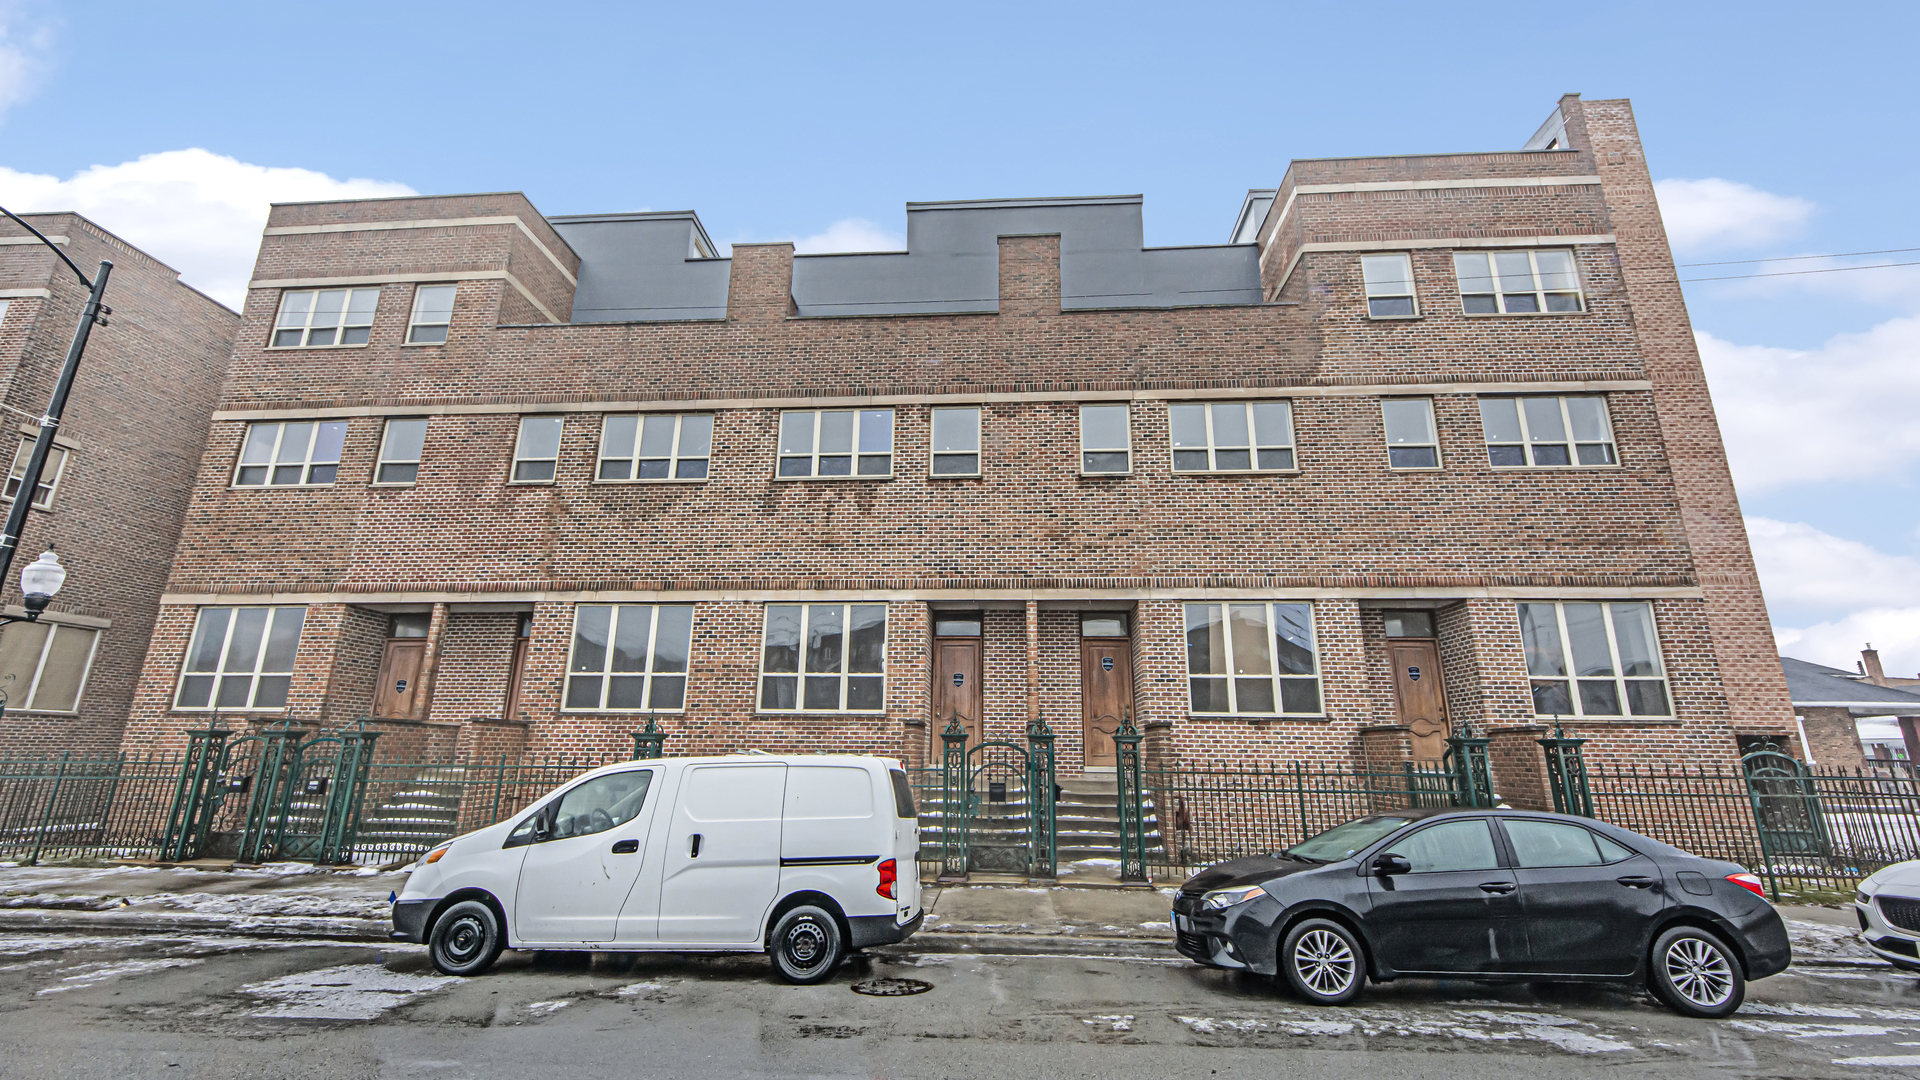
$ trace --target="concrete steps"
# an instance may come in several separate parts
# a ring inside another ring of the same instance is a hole
[[[374,847],[392,853],[423,852],[456,834],[467,781],[466,769],[455,766],[422,768],[412,779],[374,809],[363,812],[354,847]]]

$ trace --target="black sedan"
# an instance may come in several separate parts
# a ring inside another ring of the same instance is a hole
[[[1202,964],[1282,976],[1306,1001],[1338,1005],[1357,998],[1369,976],[1378,983],[1406,976],[1522,981],[1585,980],[1645,984],[1678,1013],[1717,1019],[1738,1010],[1747,981],[1779,973],[1791,962],[1784,922],[1764,897],[1759,879],[1734,864],[1701,858],[1632,832],[1586,818],[1523,811],[1447,809],[1377,813],[1348,822],[1283,851],[1221,863],[1190,878],[1174,902],[1173,919],[1179,951]]]

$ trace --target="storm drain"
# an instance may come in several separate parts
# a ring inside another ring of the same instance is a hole
[[[856,993],[873,996],[908,996],[927,992],[933,988],[931,983],[916,979],[881,977],[866,980],[853,984],[851,988]]]

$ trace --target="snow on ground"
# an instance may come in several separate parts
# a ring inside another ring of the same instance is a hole
[[[1609,1036],[1593,1033],[1595,1026],[1560,1014],[1498,1008],[1411,1010],[1372,1007],[1342,1009],[1333,1020],[1322,1010],[1311,1014],[1283,1007],[1275,1016],[1256,1018],[1174,1017],[1195,1034],[1204,1038],[1227,1039],[1265,1033],[1296,1036],[1342,1036],[1353,1035],[1448,1038],[1479,1042],[1530,1040],[1548,1044],[1574,1054],[1604,1053],[1635,1049],[1631,1044]]]
[[[87,988],[128,975],[135,975],[153,971],[198,965],[204,961],[197,958],[158,958],[154,959],[130,959],[111,962],[84,963],[72,969],[73,973],[55,984],[37,991],[35,997]]]
[[[266,1007],[250,1015],[267,1018],[357,1020],[370,1020],[419,996],[462,981],[454,977],[410,974],[390,971],[380,964],[350,964],[290,975],[242,987],[242,992],[261,998]]]

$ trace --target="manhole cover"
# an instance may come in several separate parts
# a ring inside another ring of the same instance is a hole
[[[894,978],[871,978],[852,985],[852,990],[857,993],[874,996],[908,996],[927,992],[933,988],[931,983],[916,979]]]

